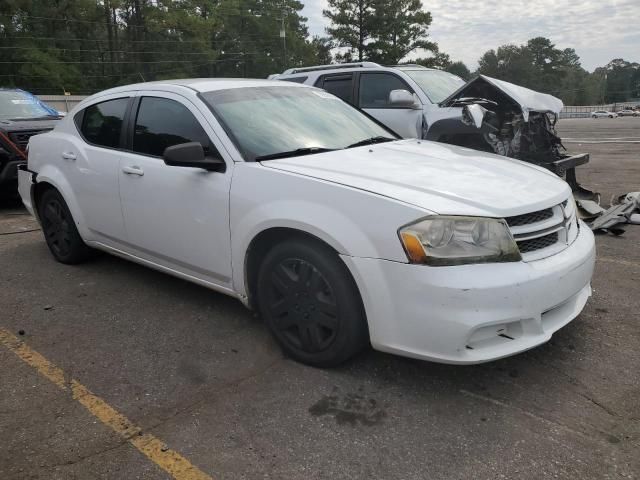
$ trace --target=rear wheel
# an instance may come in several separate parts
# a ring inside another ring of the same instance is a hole
[[[285,353],[300,362],[319,367],[329,367],[338,365],[358,353],[368,342],[368,332],[363,308],[358,290],[346,266],[331,249],[319,243],[309,241],[293,240],[277,245],[267,254],[259,270],[257,288],[258,307],[267,325]]]
[[[45,239],[50,250],[57,261],[67,264],[76,264],[88,259],[91,255],[92,251],[84,242],[80,236],[68,207],[62,196],[57,190],[49,189],[42,196],[39,203],[38,211]]]
[[[593,120],[594,119],[597,119],[597,116],[596,115],[592,115]]]

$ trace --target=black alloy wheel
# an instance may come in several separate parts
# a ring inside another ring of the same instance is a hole
[[[368,344],[369,337],[364,310],[358,289],[346,266],[336,253],[323,243],[305,240],[290,240],[277,245],[266,255],[259,272],[257,286],[257,303],[262,316],[278,343],[289,356],[303,363],[320,367],[329,367],[337,365],[352,357]]]
[[[72,264],[80,263],[90,257],[92,251],[84,242],[79,234],[72,216],[67,205],[60,193],[53,189],[46,190],[40,199],[38,212],[46,242],[53,256],[61,263]]]
[[[312,265],[306,261],[298,258],[290,258],[280,261],[271,272],[271,287],[268,292],[268,307],[273,324],[279,335],[283,336],[290,343],[297,348],[309,352],[318,352],[326,349],[335,338],[339,327],[338,314],[335,294],[324,276]]]

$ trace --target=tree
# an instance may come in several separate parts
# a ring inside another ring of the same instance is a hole
[[[376,36],[374,0],[328,0],[329,9],[323,10],[323,15],[329,19],[332,25],[325,30],[334,41],[336,46],[349,49],[341,56],[346,59],[351,59],[355,55],[358,61],[362,61],[367,55],[367,43]]]
[[[60,93],[88,94],[118,85],[167,78],[222,76],[265,77],[290,66],[305,65],[330,61],[330,45],[326,39],[309,39],[305,17],[300,15],[303,5],[297,0],[190,0],[170,1],[144,0],[15,0],[0,3],[0,44],[4,63],[0,76],[2,86],[16,86],[41,94]],[[280,30],[284,22],[286,46],[280,36]]]
[[[438,49],[436,44],[428,40],[427,31],[432,21],[431,13],[422,10],[423,6],[421,0],[374,0],[374,24],[375,40],[367,46],[369,51],[369,59],[384,64],[396,64],[416,49],[420,49],[437,53]]]
[[[472,75],[471,71],[468,68],[462,61],[456,61],[447,66],[445,69],[448,72],[454,74],[467,81],[471,79]]]
[[[433,68],[444,69],[448,67],[451,63],[449,55],[443,52],[435,51],[433,56],[427,57],[421,57],[406,63],[414,63],[429,68]]]
[[[341,61],[368,60],[386,64],[397,64],[410,53],[418,49],[437,52],[437,45],[429,40],[427,32],[432,20],[430,13],[422,10],[423,6],[421,0],[328,0],[329,8],[323,11],[323,15],[329,19],[331,24],[326,30],[337,47],[347,49],[336,57]]]

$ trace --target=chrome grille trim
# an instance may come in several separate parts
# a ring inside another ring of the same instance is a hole
[[[550,208],[505,218],[512,234],[519,248],[524,261],[533,261],[553,255],[563,250],[575,240],[578,232],[575,205],[572,199],[568,199]]]

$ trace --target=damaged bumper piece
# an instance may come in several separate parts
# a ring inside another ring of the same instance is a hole
[[[544,167],[566,180],[571,185],[575,198],[599,201],[599,195],[580,186],[576,178],[575,167],[588,163],[589,154],[568,155],[555,129],[559,113],[563,107],[562,101],[558,98],[486,76],[479,76],[467,83],[440,104],[441,107],[450,107],[450,113],[461,118],[461,123],[465,126],[456,130],[451,122],[451,118],[440,121],[448,120],[449,132],[445,132],[442,126],[432,125],[427,135],[428,139],[436,140],[482,150],[518,159]],[[456,107],[461,108],[461,113]]]

